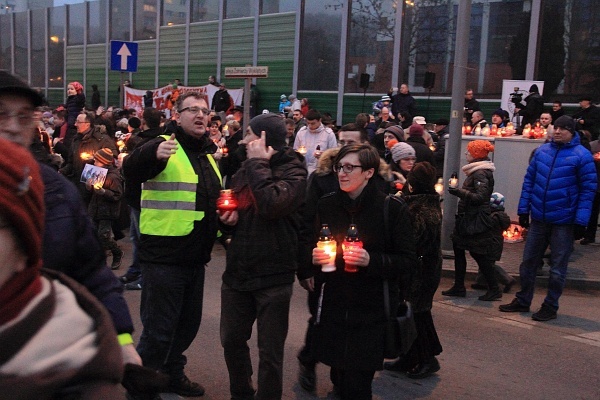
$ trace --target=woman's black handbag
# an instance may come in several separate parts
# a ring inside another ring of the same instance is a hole
[[[395,317],[391,315],[389,295],[389,287],[387,279],[383,284],[384,288],[384,304],[387,321],[386,325],[384,355],[385,358],[395,358],[401,355],[407,354],[417,337],[417,332],[412,309],[410,302],[401,300]]]
[[[456,220],[456,230],[459,235],[464,236],[472,236],[486,232],[492,229],[493,223],[489,207],[479,207],[475,209],[470,209],[467,207],[468,212],[457,214]]]
[[[391,315],[389,284],[387,280],[383,281],[384,299],[384,308],[387,321],[386,322],[385,342],[384,353],[384,358],[395,358],[401,355],[407,354],[414,342],[417,336],[417,332],[412,308],[409,302],[403,300],[399,303],[396,315]],[[391,234],[389,228],[389,207],[390,195],[385,199],[384,208],[384,230],[388,236]]]

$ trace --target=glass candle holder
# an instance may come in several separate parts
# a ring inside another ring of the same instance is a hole
[[[226,189],[228,190],[221,190],[220,196],[217,200],[217,209],[222,212],[231,211],[236,210],[238,206],[238,202],[234,195],[232,190]]]
[[[357,228],[355,224],[350,224],[347,234],[342,245],[343,253],[344,255],[351,254],[356,251],[363,248],[363,244],[359,237]],[[345,261],[344,271],[350,273],[355,273],[359,270],[358,266]]]
[[[324,250],[329,257],[328,261],[324,264],[321,264],[321,268],[322,272],[333,272],[336,270],[335,261],[337,250],[337,242],[334,240],[327,224],[323,224],[320,233],[319,240],[317,243],[317,248]]]

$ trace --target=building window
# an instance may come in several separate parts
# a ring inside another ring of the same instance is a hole
[[[139,40],[156,39],[156,33],[157,16],[156,7],[156,0],[136,0],[136,5],[135,9],[136,17],[134,20],[135,28],[134,40]]]
[[[298,7],[298,2],[294,0],[261,0],[261,14],[269,14],[296,11]]]
[[[28,34],[27,34],[29,27],[27,16],[27,12],[14,13],[15,17],[15,47],[14,52],[15,74],[21,77],[23,80],[28,81],[28,46],[29,48],[28,39]]]
[[[65,40],[66,18],[66,6],[62,6],[48,9],[49,15],[49,30],[48,53],[48,87],[64,87],[63,77],[64,69],[64,48]]]
[[[390,86],[393,63],[392,59],[393,55],[395,20],[396,13],[393,0],[376,2],[352,2],[352,10],[348,41],[347,64],[345,92],[363,92],[360,83],[361,74],[366,73],[370,74],[370,83],[369,90],[373,92],[387,92]]]
[[[111,0],[111,39],[113,40],[130,41],[130,23],[131,19],[130,8],[130,2],[126,0]]]
[[[219,0],[192,0],[191,4],[192,10],[191,21],[194,22],[211,21],[218,20],[219,16],[219,10],[220,4]]]
[[[182,4],[178,1],[176,3],[172,1],[166,1],[163,5],[163,18],[162,25],[168,26],[186,24],[186,17],[188,10],[187,4]]]
[[[225,18],[231,18],[250,17],[254,15],[253,11],[254,1],[250,0],[227,0],[225,3],[226,8],[225,11]]]
[[[85,26],[84,26],[86,15],[86,3],[80,3],[78,4],[72,4],[68,6],[69,23],[68,30],[68,45],[82,45],[84,42],[84,32]]]
[[[45,26],[45,9],[36,9],[31,11],[31,21],[32,27],[36,27],[35,29],[31,29],[31,72],[31,84],[33,87],[46,88],[45,75],[46,62],[40,62],[40,60],[45,60],[46,41],[45,40],[46,35]]]
[[[5,15],[0,15],[0,68],[11,72],[12,64],[12,56],[11,52],[12,48],[11,43],[12,34],[11,29],[11,22],[12,14],[7,14]]]
[[[303,24],[303,35],[301,39],[301,47],[299,65],[299,90],[338,90],[339,62],[340,52],[342,13],[346,12],[341,5],[335,5],[319,0],[306,0],[305,5],[305,14]]]
[[[88,2],[89,11],[88,12],[88,43],[93,44],[106,43],[106,13],[107,7],[106,0],[101,0],[99,1]]]

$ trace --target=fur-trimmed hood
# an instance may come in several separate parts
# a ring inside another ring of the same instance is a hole
[[[329,174],[332,172],[333,162],[339,151],[339,148],[332,148],[324,151],[321,155],[314,173],[319,176],[324,176]],[[390,165],[381,158],[378,173],[385,181],[392,181],[395,179],[392,173]]]

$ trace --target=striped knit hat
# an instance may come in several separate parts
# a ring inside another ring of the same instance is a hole
[[[93,155],[95,160],[107,165],[112,164],[114,160],[114,157],[111,149],[109,148],[103,148],[99,150]]]

